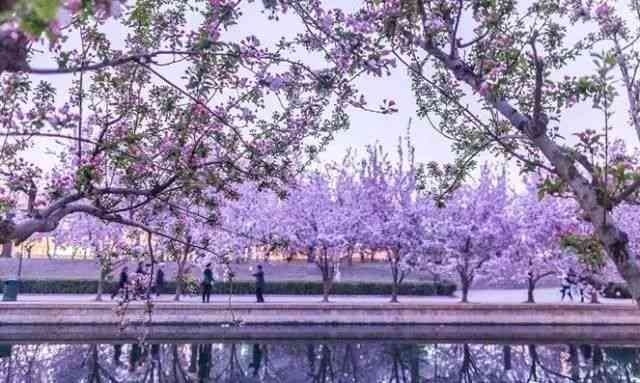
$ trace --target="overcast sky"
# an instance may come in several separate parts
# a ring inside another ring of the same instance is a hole
[[[379,142],[383,144],[388,151],[394,153],[398,136],[405,133],[409,120],[412,120],[411,138],[416,148],[417,161],[451,161],[452,157],[448,141],[435,132],[416,116],[416,107],[409,80],[404,69],[400,66],[390,77],[378,78],[363,78],[358,83],[370,101],[370,105],[378,105],[383,98],[396,100],[401,111],[393,115],[382,115],[356,110],[350,110],[351,128],[347,131],[337,133],[335,140],[321,156],[322,161],[339,160],[350,146],[361,152],[365,145]],[[300,25],[294,17],[286,17],[280,21],[276,29],[265,17],[255,10],[255,4],[245,10],[241,24],[232,31],[223,35],[223,39],[231,39],[255,33],[264,43],[276,41],[283,35],[291,36],[299,30]],[[575,132],[587,128],[602,130],[602,117],[599,111],[592,110],[590,105],[582,103],[565,114],[561,122],[561,133],[568,138]],[[612,123],[614,136],[623,138],[632,146],[636,146],[637,139],[633,130],[627,125],[626,104],[621,96],[617,101]],[[59,91],[58,100],[63,103],[73,75],[37,76],[51,82]],[[121,47],[125,31],[113,22],[106,26],[106,30],[115,47]],[[567,74],[579,75],[592,73],[593,67],[590,58],[585,58],[568,69]],[[51,67],[55,65],[46,54],[36,56],[32,64],[35,67]],[[182,72],[176,68],[166,68],[161,71],[176,81]],[[332,5],[356,4],[356,1],[331,0]],[[44,164],[42,151],[33,155],[34,160]],[[581,35],[589,29],[583,27],[573,29],[576,36]],[[77,39],[73,38],[67,44],[77,44]],[[617,6],[623,6],[627,1],[619,1]],[[483,160],[496,160],[484,155]]]

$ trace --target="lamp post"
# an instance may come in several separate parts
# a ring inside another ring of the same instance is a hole
[[[22,252],[20,252],[19,262],[18,267],[17,274],[14,278],[9,277],[8,279],[4,281],[3,296],[3,301],[17,301],[18,294],[19,290],[19,282],[21,277],[22,269]],[[5,221],[10,224],[12,223],[15,216],[15,212],[9,210],[6,214]],[[11,249],[13,245],[11,241],[7,243],[3,244],[3,254],[5,251],[5,246],[9,247],[8,251],[11,255]]]

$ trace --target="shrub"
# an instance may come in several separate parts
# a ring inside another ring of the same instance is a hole
[[[25,294],[96,294],[98,284],[97,280],[21,280],[19,292]],[[266,283],[264,294],[281,295],[322,295],[322,282],[290,281],[275,281]],[[332,295],[391,295],[391,283],[353,282],[337,282],[333,284]],[[414,283],[405,282],[400,285],[399,291],[400,295],[417,295],[421,296],[452,295],[456,289],[455,284],[446,281],[437,283],[432,282]],[[255,290],[253,282],[240,281],[233,283],[233,294],[253,294]],[[228,294],[230,290],[229,284],[225,282],[215,282],[212,290],[213,294]],[[105,295],[112,292],[117,288],[117,283],[106,281],[103,286]],[[175,293],[175,282],[171,281],[164,286],[162,293],[168,294]],[[4,283],[0,283],[0,293],[4,287]]]

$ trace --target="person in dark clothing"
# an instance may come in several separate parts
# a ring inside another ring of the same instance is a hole
[[[128,299],[128,267],[124,266],[121,271],[120,273],[118,285],[117,289],[112,293],[111,299],[113,299],[117,296],[120,291],[124,289],[125,291],[125,299]]]
[[[213,275],[211,268],[211,263],[207,264],[203,273],[202,290],[202,302],[207,304],[210,300],[210,297],[212,288],[213,280],[214,282]]]
[[[160,263],[158,270],[156,274],[156,279],[155,283],[156,295],[159,297],[161,293],[164,289],[165,282],[164,265]]]
[[[137,274],[145,275],[146,273],[144,263],[141,261],[140,261],[137,268],[136,273]]]
[[[264,284],[265,286],[264,274],[263,270],[262,265],[258,265],[257,268],[257,272],[252,275],[256,278],[256,298],[258,303],[263,303],[264,301],[263,294]]]
[[[572,267],[569,271],[563,278],[561,284],[561,300],[563,301],[566,295],[573,301],[573,295],[572,293],[574,289],[577,282],[576,279],[577,276]]]
[[[581,275],[578,279],[577,285],[579,296],[580,294],[580,302],[584,304],[586,292],[589,285],[589,279],[585,276]]]

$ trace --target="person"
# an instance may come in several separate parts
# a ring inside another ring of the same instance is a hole
[[[584,304],[586,292],[589,286],[589,280],[586,276],[582,275],[581,275],[578,280],[578,285],[577,283],[578,290],[580,297],[580,302]]]
[[[576,282],[575,278],[576,276],[575,271],[571,268],[568,273],[563,275],[561,285],[561,300],[562,302],[567,294],[569,298],[573,301],[573,296],[572,292],[574,288]]]
[[[155,287],[156,291],[156,296],[159,297],[161,293],[164,289],[165,282],[164,265],[165,264],[160,264],[157,272],[156,275]]]
[[[213,275],[211,268],[211,263],[208,263],[205,268],[203,273],[202,290],[202,302],[207,304],[210,300],[210,297],[212,288],[213,280],[214,282]]]
[[[263,270],[262,265],[258,265],[257,268],[257,272],[252,275],[256,278],[256,298],[258,303],[263,303],[264,301],[263,294],[264,284],[265,286],[264,274]]]
[[[145,275],[146,273],[144,264],[141,260],[138,264],[137,271],[136,269],[136,274]]]
[[[127,289],[128,279],[128,266],[124,266],[121,271],[119,277],[118,287],[112,294],[110,299],[114,299],[116,295],[117,296],[120,291],[124,289],[125,291],[125,299],[128,299],[128,293]]]

